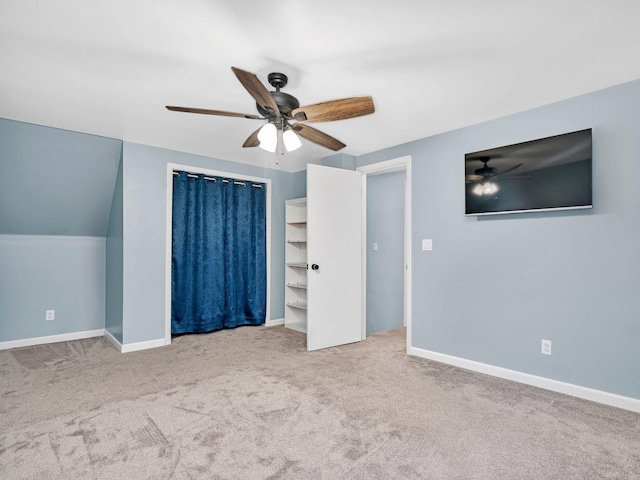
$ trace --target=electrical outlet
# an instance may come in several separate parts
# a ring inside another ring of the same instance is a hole
[[[45,319],[46,321],[50,321],[55,320],[55,310],[46,310],[45,315]]]
[[[541,353],[547,355],[551,355],[552,353],[552,342],[549,340],[542,339],[541,348]]]
[[[374,242],[373,245],[373,251],[378,251],[378,243]]]
[[[433,250],[433,243],[432,239],[422,239],[422,250],[425,251],[429,251]]]

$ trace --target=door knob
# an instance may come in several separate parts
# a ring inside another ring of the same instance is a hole
[[[311,268],[313,269],[311,270],[318,270],[319,268],[320,267],[316,264],[312,264]]]

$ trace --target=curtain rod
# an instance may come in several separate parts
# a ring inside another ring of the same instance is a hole
[[[232,179],[234,185],[246,186],[247,181],[243,181]],[[203,179],[210,181],[216,182],[218,180],[213,177],[203,176]],[[186,172],[188,178],[199,178],[199,175]],[[253,187],[258,188],[263,188],[262,184],[251,183]],[[180,176],[180,171],[173,171],[173,176]],[[222,182],[227,184],[231,181],[228,179],[224,179],[223,177]]]

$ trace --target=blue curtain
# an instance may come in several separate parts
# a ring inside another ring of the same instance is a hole
[[[181,172],[174,176],[173,191],[172,284],[172,334],[207,332],[244,325],[259,325],[265,323],[266,307],[266,185]]]

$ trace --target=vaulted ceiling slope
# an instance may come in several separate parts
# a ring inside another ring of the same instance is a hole
[[[122,141],[114,139],[68,131],[4,119],[0,119],[0,234],[98,236],[106,236],[116,176],[122,149]]]
[[[317,1],[211,0],[153,1],[3,0],[0,4],[0,117],[79,131],[228,160],[294,171],[333,152],[306,141],[276,166],[272,155],[257,148],[241,148],[242,143],[261,123],[257,120],[168,112],[164,105],[180,105],[256,114],[255,103],[232,73],[231,65],[254,72],[265,86],[269,72],[287,73],[290,81],[284,90],[305,105],[348,96],[372,95],[377,113],[365,117],[319,124],[321,130],[346,143],[345,154],[359,155],[640,78],[639,30],[640,4],[637,0],[481,0],[395,0],[329,0]]]

